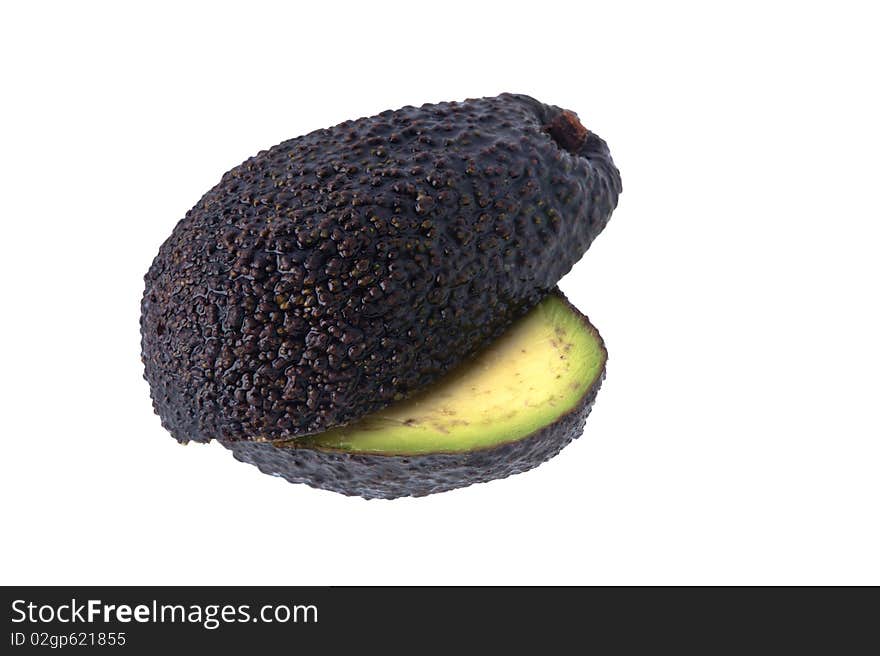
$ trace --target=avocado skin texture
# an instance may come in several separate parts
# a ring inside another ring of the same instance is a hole
[[[575,309],[576,314],[601,343],[603,358],[602,370],[574,408],[552,423],[520,439],[495,446],[461,453],[439,453],[407,456],[352,453],[337,450],[297,447],[295,440],[282,446],[278,443],[243,441],[220,441],[238,460],[255,466],[263,473],[278,476],[292,483],[300,483],[350,496],[358,496],[368,499],[391,499],[410,496],[419,497],[507,477],[534,468],[558,454],[566,445],[581,435],[604,377],[607,352],[597,330]]]
[[[141,318],[142,356],[155,410],[178,441],[286,440],[345,424],[424,388],[485,345],[538,302],[575,263],[606,224],[621,192],[620,178],[604,141],[578,124],[559,120],[574,115],[525,96],[506,94],[496,97],[406,108],[316,131],[266,150],[233,169],[186,214],[163,245],[146,276]]]

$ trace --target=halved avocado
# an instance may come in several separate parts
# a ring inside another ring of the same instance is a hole
[[[530,469],[549,459],[580,434],[604,375],[607,354],[598,331],[556,290],[480,354],[416,396],[366,416],[351,425],[288,441],[224,441],[237,459],[256,465],[262,471],[294,482],[366,498],[390,498],[426,495],[504,477]]]

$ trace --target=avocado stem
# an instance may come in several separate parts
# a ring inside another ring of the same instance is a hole
[[[577,154],[586,141],[590,133],[580,122],[576,114],[568,110],[563,110],[551,119],[544,127],[544,128],[557,143],[562,148],[573,154]]]

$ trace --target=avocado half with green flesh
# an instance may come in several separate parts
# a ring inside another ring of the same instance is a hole
[[[546,296],[584,253],[609,220],[621,190],[620,177],[604,141],[582,125],[574,113],[521,95],[502,96],[403,108],[316,131],[265,150],[229,171],[182,219],[161,247],[146,276],[141,318],[142,356],[155,410],[170,433],[181,442],[275,440],[302,437],[347,424],[421,391],[482,350]]]
[[[294,482],[365,498],[390,498],[426,495],[504,477],[531,469],[557,454],[563,447],[580,434],[602,380],[607,356],[601,337],[588,320],[557,291],[548,296],[488,348],[416,396],[369,415],[352,424],[290,441],[224,441],[238,459],[255,465],[263,472]]]

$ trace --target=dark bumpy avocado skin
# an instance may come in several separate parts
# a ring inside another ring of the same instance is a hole
[[[423,496],[502,478],[534,468],[558,454],[567,445],[581,434],[604,377],[604,361],[608,357],[603,345],[603,368],[596,380],[573,409],[551,424],[517,441],[471,452],[404,456],[359,454],[299,447],[290,442],[282,446],[266,442],[222,441],[237,460],[257,466],[263,473],[282,477],[290,483],[301,483],[350,496],[391,499],[408,496]],[[601,337],[585,316],[578,313],[585,325],[601,341]]]
[[[319,130],[264,151],[228,172],[177,225],[149,269],[142,306],[142,355],[156,411],[171,434],[180,441],[292,438],[350,422],[424,387],[475,352],[538,302],[583,254],[609,219],[622,187],[605,142],[579,125],[573,114],[524,96],[505,94],[498,97],[405,108]]]

